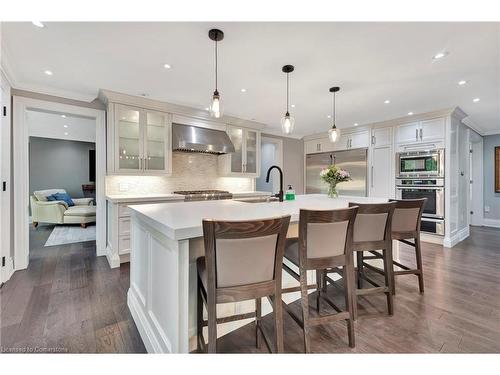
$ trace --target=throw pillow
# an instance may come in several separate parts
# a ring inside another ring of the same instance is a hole
[[[48,195],[50,196],[46,196],[47,201],[56,201],[56,198],[52,195]]]
[[[74,206],[74,203],[70,196],[66,193],[56,193],[52,195],[56,200],[63,201],[67,203],[69,207]]]

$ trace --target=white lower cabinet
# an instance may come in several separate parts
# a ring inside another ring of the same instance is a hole
[[[110,200],[107,201],[107,257],[111,268],[119,267],[120,263],[128,262],[131,248],[130,241],[130,232],[131,222],[129,205],[160,203],[175,202],[182,201],[184,197],[179,197],[179,200],[159,201],[158,200],[133,202],[127,201],[126,203],[122,202],[114,202]]]

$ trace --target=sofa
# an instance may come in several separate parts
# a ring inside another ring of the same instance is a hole
[[[75,205],[70,207],[65,201],[49,201],[47,197],[56,193],[66,193],[65,189],[49,189],[47,190],[34,191],[30,199],[33,227],[36,228],[39,222],[57,224],[80,224],[84,229],[88,223],[92,223],[96,221],[96,206],[93,205],[93,198],[82,198],[72,199]]]

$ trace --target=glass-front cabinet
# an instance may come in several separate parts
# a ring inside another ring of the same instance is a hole
[[[260,132],[255,130],[231,126],[227,126],[227,132],[235,148],[235,152],[233,153],[219,156],[219,174],[223,176],[235,176],[258,177],[260,173]]]
[[[167,113],[152,111],[140,108],[132,107],[119,104],[113,104],[114,142],[114,163],[110,169],[113,173],[136,174],[159,174],[163,175],[171,173],[171,165],[170,161],[171,149],[171,115]]]

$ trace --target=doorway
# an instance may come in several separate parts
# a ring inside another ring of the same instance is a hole
[[[106,227],[105,212],[104,183],[106,167],[105,160],[105,112],[101,110],[21,97],[13,96],[14,112],[13,151],[16,156],[13,161],[14,199],[14,269],[18,270],[27,268],[30,261],[30,216],[34,198],[37,194],[30,190],[30,140],[30,136],[37,136],[44,142],[38,142],[41,149],[49,149],[61,148],[60,142],[71,142],[71,133],[76,137],[84,137],[85,129],[80,126],[83,120],[92,125],[92,130],[87,132],[94,142],[94,147],[87,147],[85,156],[75,159],[74,164],[84,162],[80,159],[84,157],[88,175],[81,184],[90,185],[91,173],[95,173],[95,182],[94,187],[95,195],[91,204],[95,204],[94,217],[81,218],[89,213],[78,210],[66,218],[65,214],[71,204],[60,204],[53,215],[43,216],[43,220],[48,222],[47,230],[34,233],[33,241],[37,240],[37,246],[41,247],[45,246],[54,224],[78,224],[72,227],[85,227],[93,220],[96,224],[94,228],[95,247],[97,256],[105,255],[105,233]],[[46,190],[59,190],[53,194],[72,188],[73,180],[65,183],[56,180],[55,174],[50,180],[40,178],[37,184],[57,184],[53,186],[40,186],[41,190],[45,190],[43,197],[39,196],[35,199],[42,202],[41,207],[49,204],[50,200],[46,194]],[[52,169],[57,169],[56,175],[63,169],[60,165],[69,163],[68,158],[59,155],[58,159],[46,161]],[[81,197],[75,197],[80,203],[90,201]],[[37,168],[42,168],[45,163],[37,161]],[[95,156],[91,155],[90,148],[94,148]],[[95,168],[90,168],[91,163],[95,163]],[[44,121],[55,126],[44,125]],[[43,133],[46,137],[39,137]]]
[[[256,180],[256,191],[268,191],[272,190],[273,193],[277,193],[280,187],[278,178],[271,178],[270,183],[266,183],[266,175],[267,171],[272,165],[276,165],[283,169],[283,141],[277,138],[262,136],[261,139],[261,164],[260,168],[261,172],[259,177]]]

